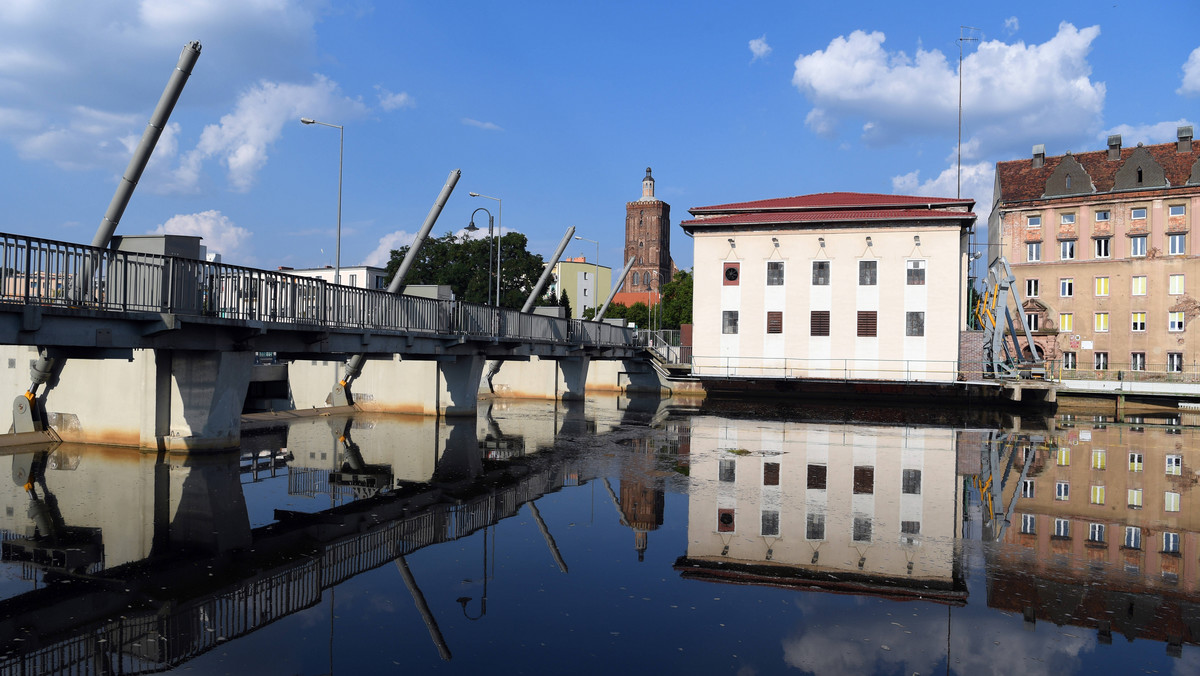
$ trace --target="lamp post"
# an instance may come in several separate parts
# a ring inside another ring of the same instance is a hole
[[[492,305],[491,294],[492,287],[491,282],[493,255],[493,243],[492,239],[493,231],[493,217],[488,209],[481,207],[476,209],[472,212],[470,221],[465,230],[472,233],[480,230],[474,223],[474,215],[479,211],[483,211],[488,214],[489,218],[488,239],[489,237],[489,260],[488,275],[486,284],[488,296],[487,304]]]
[[[652,301],[653,291],[651,280],[647,280],[648,314],[647,324],[652,333],[654,324],[652,320],[654,316],[654,310],[655,306]],[[661,286],[662,280],[661,271],[657,269],[653,271],[659,282],[659,293],[658,306],[661,310],[662,297],[661,292]],[[658,325],[661,331],[661,319]]]
[[[301,123],[307,125],[315,124],[339,129],[339,169],[338,192],[337,223],[335,266],[335,272],[334,283],[340,285],[340,265],[341,231],[342,189],[342,184],[344,149],[344,126],[317,121],[311,118],[300,118]]]
[[[501,248],[502,226],[502,200],[496,197],[492,197],[473,192],[469,192],[470,197],[479,197],[492,200],[497,201],[498,207],[496,245],[495,249],[496,271],[496,285],[495,304],[498,308],[501,304],[501,296],[500,292],[501,286]],[[489,222],[489,237],[491,232],[490,221]]]
[[[590,242],[596,245],[596,257],[594,261],[594,265],[595,269],[593,283],[593,296],[592,300],[593,304],[594,312],[599,311],[596,295],[598,291],[598,255],[599,245],[598,241],[586,238],[577,235],[574,239],[578,240]],[[597,318],[593,314],[593,321]],[[582,316],[582,308],[581,310],[581,318]]]

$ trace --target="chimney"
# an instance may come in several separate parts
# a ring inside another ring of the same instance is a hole
[[[1178,127],[1177,132],[1177,152],[1182,153],[1191,152],[1192,148],[1193,134],[1193,128],[1191,125]]]
[[[1110,161],[1120,160],[1121,152],[1122,138],[1120,134],[1117,134],[1108,136],[1108,150],[1107,159]]]
[[[1034,168],[1041,168],[1044,166],[1045,154],[1045,148],[1044,144],[1038,144],[1033,146],[1032,153],[1033,151],[1032,166]]]

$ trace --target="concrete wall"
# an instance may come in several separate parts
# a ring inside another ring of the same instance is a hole
[[[398,355],[389,360],[367,360],[360,376],[351,385],[355,406],[365,411],[427,415],[474,415],[477,408],[476,399],[485,361],[481,356],[461,355],[437,360],[401,360]],[[289,375],[292,403],[298,409],[327,407],[329,394],[344,372],[344,362],[302,360],[289,364]]]
[[[67,359],[57,361],[54,378],[38,392],[51,427],[66,441],[173,450],[211,450],[237,447],[240,437],[240,418],[254,360],[251,352],[133,350],[131,360],[109,359],[105,360]],[[6,366],[0,379],[14,398],[25,391],[30,384],[29,365],[38,358],[35,349],[21,346],[4,346],[0,348],[0,362]]]

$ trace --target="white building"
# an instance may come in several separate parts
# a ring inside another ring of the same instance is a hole
[[[341,284],[355,288],[376,289],[382,290],[387,288],[386,277],[386,269],[377,267],[360,265],[361,266],[344,266],[340,268]],[[295,269],[284,267],[279,268],[279,272],[305,277],[320,279],[329,283],[335,283],[335,267],[327,266],[321,268],[301,269]]]
[[[957,379],[960,331],[966,326],[967,308],[968,234],[974,222],[973,200],[856,193],[826,193],[692,208],[693,219],[680,224],[694,240],[693,374],[703,377],[815,378],[950,381]]]

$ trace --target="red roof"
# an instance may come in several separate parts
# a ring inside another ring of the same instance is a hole
[[[844,192],[833,192],[700,207],[695,207],[689,210],[696,218],[682,222],[681,226],[689,233],[696,229],[718,226],[746,226],[796,224],[937,221],[973,221],[976,215],[969,210],[975,205],[973,199]]]
[[[976,215],[969,211],[955,211],[912,209],[880,209],[874,210],[796,212],[760,212],[738,213],[694,219],[681,222],[680,226],[690,233],[692,229],[716,226],[818,223],[874,222],[885,221],[936,221],[974,220]]]
[[[737,211],[814,210],[829,210],[853,208],[868,208],[925,206],[927,208],[942,207],[973,207],[974,200],[962,198],[946,198],[885,194],[845,192],[831,192],[806,195],[690,208],[690,213],[697,215],[712,213],[725,213]]]
[[[1043,167],[1033,168],[1031,158],[997,163],[997,176],[1001,190],[1000,201],[1017,201],[1041,199],[1044,195],[1047,180],[1067,155],[1045,157]],[[1177,149],[1177,142],[1143,146],[1163,169],[1165,176],[1171,187],[1181,186],[1188,183],[1193,166],[1200,155],[1200,141],[1193,141],[1191,152],[1180,153]],[[1107,193],[1113,190],[1117,171],[1139,147],[1121,148],[1121,160],[1107,160],[1108,150],[1093,151],[1070,155],[1080,163],[1093,182],[1095,193],[1082,193],[1087,194]],[[1079,198],[1081,194],[1055,195],[1062,198]]]

